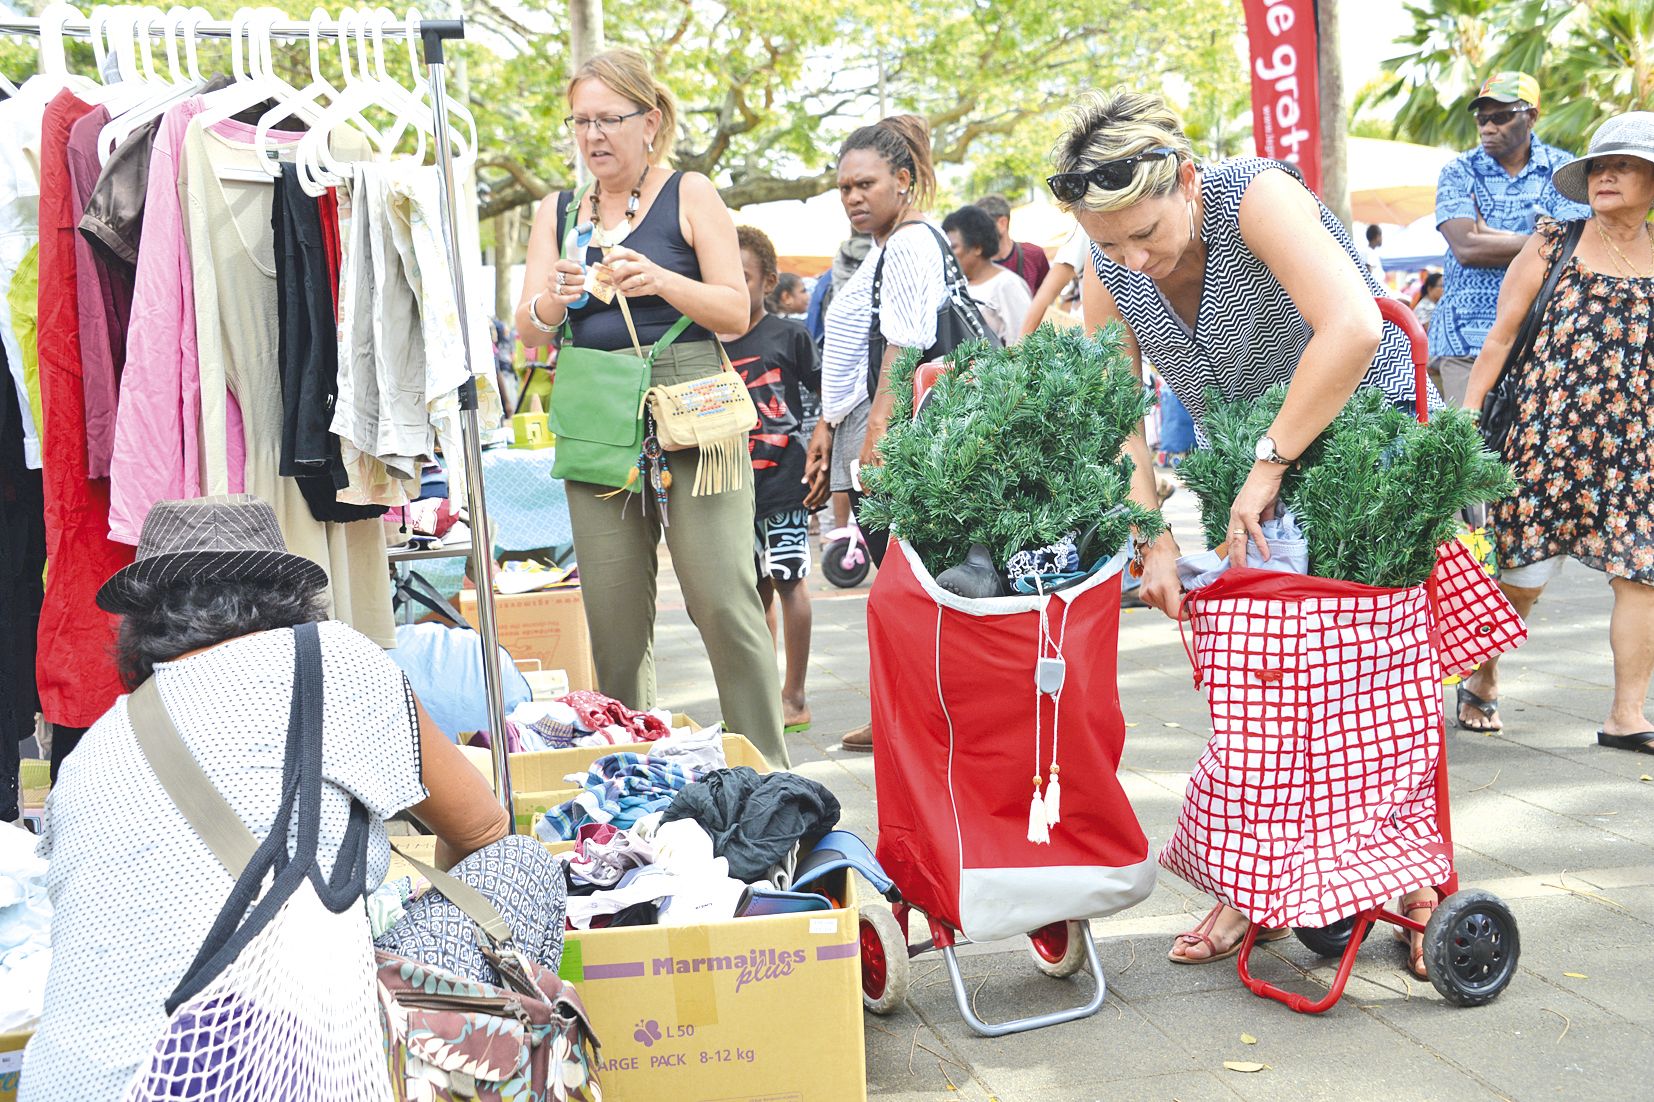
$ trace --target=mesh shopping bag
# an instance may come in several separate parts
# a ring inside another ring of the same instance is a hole
[[[1526,631],[1496,586],[1457,540],[1439,548],[1437,568],[1427,585],[1396,589],[1249,569],[1233,569],[1188,597],[1196,681],[1208,696],[1214,731],[1191,776],[1176,828],[1158,857],[1164,867],[1266,926],[1324,927],[1414,888],[1447,881],[1453,861],[1438,827],[1435,783],[1441,736],[1443,655],[1472,663],[1520,644]]]
[[[391,1102],[369,924],[362,901],[367,847],[367,812],[356,802],[330,878],[323,878],[317,858],[322,786],[322,660],[316,624],[295,627],[295,669],[281,801],[267,838],[258,842],[207,778],[172,724],[152,678],[128,699],[133,728],[145,758],[180,810],[224,865],[237,874],[236,882],[191,966],[167,1002],[168,1023],[126,1091],[126,1102],[251,1102],[278,1098],[298,1102]],[[296,821],[297,839],[289,855],[289,837]]]
[[[877,577],[868,604],[880,862],[909,902],[979,942],[1023,934],[1056,921],[1100,917],[1134,905],[1150,893],[1156,875],[1144,835],[1116,777],[1125,732],[1116,684],[1121,555],[1081,585],[1049,595],[968,600],[939,589],[908,543],[896,540]],[[1043,693],[1035,680],[1042,660],[1063,665],[1060,690]],[[1038,791],[1042,832],[1031,831],[1031,792]]]

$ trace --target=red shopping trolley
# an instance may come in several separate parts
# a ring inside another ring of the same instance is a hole
[[[1236,960],[1240,979],[1251,991],[1305,1013],[1322,1013],[1340,999],[1362,942],[1377,922],[1423,934],[1428,977],[1446,1001],[1466,1007],[1495,999],[1515,973],[1520,947],[1516,921],[1504,903],[1485,891],[1459,891],[1452,859],[1441,685],[1444,672],[1460,672],[1520,644],[1527,632],[1520,619],[1466,547],[1452,539],[1439,547],[1437,565],[1426,585],[1396,589],[1250,569],[1232,569],[1185,599],[1196,684],[1207,694],[1215,731],[1191,777],[1177,827],[1159,856],[1164,867],[1244,913],[1252,922]],[[1251,975],[1248,964],[1260,928],[1291,926],[1302,943],[1321,956],[1341,958],[1331,988],[1320,1000],[1284,990]],[[1379,299],[1382,314],[1412,338],[1421,421],[1426,414],[1424,335],[1412,313],[1395,300]],[[1426,925],[1384,909],[1389,898],[1433,884],[1441,900]]]
[[[933,947],[941,949],[961,1016],[978,1034],[997,1036],[1086,1017],[1101,1007],[1107,990],[1087,921],[1129,907],[1151,893],[1156,872],[1147,841],[1116,777],[1125,731],[1116,684],[1122,552],[1077,585],[1039,595],[967,600],[941,589],[908,544],[894,539],[869,596],[868,618],[879,831],[877,860],[899,891],[894,913],[874,905],[862,914],[864,1002],[875,1012],[892,1010],[906,990],[908,957]],[[1078,1007],[990,1025],[974,1014],[954,953],[961,934],[975,943],[1027,935],[1036,966],[1050,976],[1068,976],[1088,967],[1096,983],[1090,998]],[[925,912],[931,940],[910,948],[905,927],[912,909]],[[927,364],[914,383],[920,399],[941,369]],[[1032,805],[1030,777],[1042,800]]]

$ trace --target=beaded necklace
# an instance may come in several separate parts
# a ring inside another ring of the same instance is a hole
[[[605,250],[618,246],[629,234],[634,227],[641,200],[641,189],[649,174],[649,168],[647,164],[631,191],[624,214],[624,224],[612,231],[603,226],[598,211],[598,200],[599,186],[594,186],[590,192],[591,214],[590,220],[593,227],[592,244]]]

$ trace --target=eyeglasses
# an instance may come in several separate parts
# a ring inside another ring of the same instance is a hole
[[[1476,122],[1478,126],[1492,125],[1501,127],[1506,125],[1519,115],[1525,114],[1532,108],[1522,107],[1475,114]]]
[[[579,117],[571,115],[564,118],[563,123],[567,129],[576,134],[592,127],[599,134],[605,134],[615,131],[629,118],[647,114],[647,109],[640,109],[623,115],[607,115],[590,118]]]
[[[1047,178],[1047,184],[1054,197],[1065,203],[1078,202],[1092,186],[1111,191],[1122,190],[1131,184],[1136,167],[1145,161],[1177,156],[1176,149],[1161,146],[1127,157],[1103,162],[1086,169],[1057,173]]]

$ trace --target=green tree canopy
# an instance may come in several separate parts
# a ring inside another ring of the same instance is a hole
[[[606,40],[643,50],[681,101],[684,124],[673,152],[676,166],[709,174],[731,206],[819,194],[833,185],[836,147],[851,130],[889,112],[912,112],[929,120],[938,162],[970,165],[972,187],[1013,186],[1040,175],[1061,124],[1061,112],[1084,88],[1129,82],[1162,91],[1171,80],[1198,141],[1217,152],[1233,152],[1247,105],[1245,68],[1234,47],[1243,24],[1239,0],[975,0],[898,5],[852,0],[830,6],[774,0],[676,1],[656,4],[607,6]],[[559,127],[566,110],[567,41],[561,3],[511,19],[474,3],[471,15],[498,36],[497,51],[467,51],[471,101],[486,129],[481,170],[490,187],[484,216],[534,200],[571,179],[572,143]]]
[[[1542,88],[1541,116],[1536,130],[1543,139],[1575,152],[1586,148],[1592,133],[1607,117],[1630,110],[1654,110],[1654,4],[1647,0],[1432,0],[1407,7],[1415,25],[1405,41],[1414,49],[1385,63],[1391,73],[1358,107],[1397,104],[1393,133],[1403,140],[1468,148],[1476,143],[1476,130],[1468,106],[1482,80],[1495,70],[1518,69],[1535,75]]]

